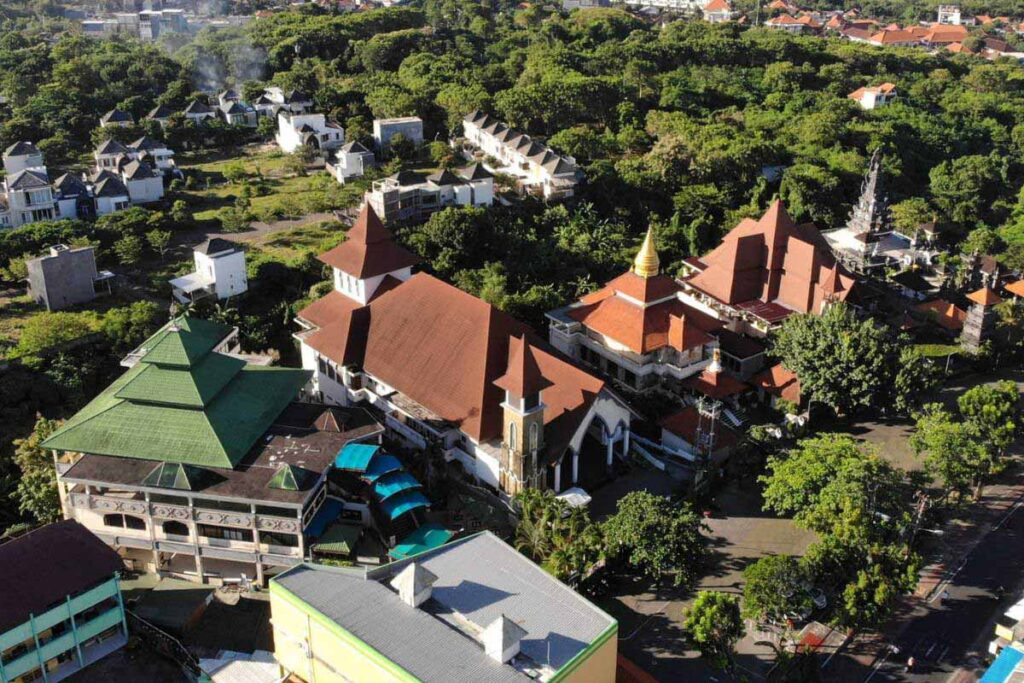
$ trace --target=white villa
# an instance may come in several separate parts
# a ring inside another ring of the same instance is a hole
[[[349,179],[362,177],[368,169],[374,167],[376,163],[374,153],[357,141],[350,141],[337,150],[331,158],[327,160],[326,170],[334,176],[338,182],[343,184]]]
[[[317,151],[330,151],[341,147],[345,141],[344,129],[336,122],[328,121],[323,114],[296,114],[283,109],[278,114],[278,131],[276,135],[276,142],[284,152],[290,154],[295,152],[303,146],[308,146]]]
[[[218,238],[211,238],[193,249],[195,269],[193,273],[170,280],[173,295],[178,302],[185,303],[209,296],[221,300],[244,293],[248,289],[245,256],[244,251],[236,244],[230,241]]]
[[[525,191],[541,195],[546,199],[568,198],[572,196],[581,176],[574,158],[559,156],[548,147],[513,129],[480,111],[474,111],[465,117],[463,124],[465,140],[485,155],[496,159],[499,165],[488,170],[513,175]]]
[[[432,213],[450,206],[490,206],[494,201],[493,176],[482,164],[477,163],[454,171],[444,170],[436,172],[425,177],[412,171],[403,171],[373,183],[372,189],[365,194],[365,200],[385,223],[408,220],[415,221],[423,220]]]

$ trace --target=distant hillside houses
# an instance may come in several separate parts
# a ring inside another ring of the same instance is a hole
[[[143,137],[126,146],[111,139],[102,143],[93,154],[96,164],[92,174],[80,176],[67,172],[52,180],[41,153],[33,143],[24,141],[11,146],[2,154],[5,173],[0,200],[0,228],[14,228],[40,221],[81,218],[86,219],[104,215],[135,205],[160,201],[164,195],[164,179],[177,173],[173,160],[173,152],[162,143],[147,137]]]

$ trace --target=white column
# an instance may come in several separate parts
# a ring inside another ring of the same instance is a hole
[[[556,463],[554,470],[554,484],[553,488],[555,492],[559,492],[561,488],[561,477],[560,479],[561,471],[561,463]]]
[[[614,435],[608,435],[606,442],[606,467],[611,468],[613,463],[614,447],[615,442],[614,439]]]
[[[578,453],[574,451],[572,455],[572,482],[574,486],[577,484],[578,478]]]
[[[630,430],[627,426],[624,430],[622,444],[623,442],[623,454],[624,458],[628,459],[629,454],[630,440]]]

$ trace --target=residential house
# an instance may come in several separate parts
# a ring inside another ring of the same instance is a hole
[[[786,31],[792,33],[802,33],[806,27],[806,23],[801,21],[797,18],[787,13],[784,13],[771,18],[764,22],[764,26],[768,28]]]
[[[298,681],[357,681],[369,683],[403,680],[442,683],[457,680],[484,683],[564,681],[568,683],[613,683],[616,679],[618,622],[555,578],[487,530],[451,542],[408,559],[373,568],[335,568],[305,563],[275,577],[269,585],[276,660]]]
[[[128,113],[118,109],[114,109],[101,116],[100,123],[100,127],[128,127],[134,125],[134,118]]]
[[[400,221],[424,221],[430,214],[450,206],[490,206],[493,202],[493,175],[480,164],[473,164],[453,172],[445,169],[426,176],[410,171],[402,171],[379,181],[374,181],[364,199],[385,223]]]
[[[873,32],[869,30],[849,28],[841,33],[853,42],[863,42],[878,46],[900,47],[921,45],[921,36],[914,31],[901,29],[885,29]]]
[[[0,593],[0,679],[14,683],[40,680],[46,683],[57,683],[125,646],[129,638],[119,578],[123,565],[118,555],[78,522],[62,521],[44,526],[0,544],[0,564],[4,569],[5,588]]]
[[[420,145],[423,141],[423,120],[416,116],[406,117],[386,119],[374,119],[373,124],[373,136],[376,150],[382,152],[388,149],[391,138],[399,134],[406,140],[415,145]]]
[[[366,171],[374,167],[376,163],[374,153],[369,150],[358,141],[350,141],[335,151],[333,157],[326,162],[326,170],[336,178],[338,182],[344,184],[347,180],[362,177]]]
[[[573,158],[559,155],[546,146],[479,111],[474,111],[463,119],[464,139],[482,153],[484,162],[490,172],[506,173],[515,177],[520,186],[526,191],[538,194],[547,199],[567,198],[572,196],[581,176]]]
[[[81,177],[70,173],[65,173],[56,179],[53,184],[54,198],[57,210],[56,217],[62,219],[68,218],[73,219],[77,218],[90,219],[96,217],[96,203],[94,199],[92,190]]]
[[[698,12],[704,4],[704,0],[626,0],[626,4],[631,7],[640,7],[646,9],[658,9],[667,10],[673,12],[682,12],[691,13]]]
[[[174,152],[163,142],[147,136],[143,136],[128,145],[128,152],[137,160],[148,163],[154,170],[162,175],[173,174],[176,169],[174,158]]]
[[[166,128],[169,124],[172,116],[177,112],[165,105],[159,105],[147,114],[146,119],[149,120],[156,121],[162,128]]]
[[[276,136],[276,142],[285,153],[294,153],[304,146],[308,147],[318,152],[328,152],[340,148],[345,142],[344,129],[336,122],[328,121],[323,114],[295,114],[283,108],[278,114],[278,130]]]
[[[171,280],[172,294],[179,302],[184,303],[209,296],[222,300],[244,293],[248,288],[246,267],[244,251],[236,243],[219,238],[210,238],[193,249],[194,264],[195,268],[194,272]]]
[[[4,177],[3,188],[6,199],[6,210],[0,220],[5,227],[18,227],[26,224],[56,218],[56,213],[52,187],[45,168],[27,168],[16,173]]]
[[[230,125],[249,127],[256,127],[258,122],[259,114],[255,107],[243,101],[240,95],[231,88],[218,94],[218,112],[225,122]]]
[[[425,273],[410,275],[419,258],[398,246],[370,206],[366,204],[343,243],[319,258],[333,269],[334,291],[297,313],[302,332],[298,333],[303,367],[313,372],[308,391],[330,405],[370,403],[384,412],[388,431],[415,448],[436,447],[448,461],[458,462],[469,477],[510,495],[528,487],[559,490],[604,480],[616,454],[627,453],[632,412],[601,380],[575,367],[551,350],[524,325],[485,302]]]
[[[963,18],[959,5],[940,5],[937,9],[937,23],[944,25],[953,25],[960,26],[963,22]]]
[[[119,174],[106,170],[97,171],[91,178],[90,182],[95,203],[95,211],[97,216],[103,216],[129,207],[131,203],[128,189]]]
[[[100,279],[95,260],[95,247],[91,246],[73,248],[63,244],[50,247],[49,254],[26,260],[29,284],[29,292],[36,303],[42,304],[50,311],[62,309],[74,305],[88,302],[95,298],[95,283]]]
[[[201,125],[203,122],[217,118],[217,112],[205,103],[197,99],[189,103],[186,107],[183,113],[186,120],[190,121],[197,125]]]
[[[702,9],[704,19],[710,23],[722,23],[730,21],[735,16],[731,2],[728,0],[711,0]]]
[[[129,569],[216,584],[249,579],[263,584],[265,577],[301,563],[310,540],[342,513],[343,503],[327,496],[326,479],[338,453],[350,442],[378,440],[382,430],[369,413],[295,402],[311,374],[303,370],[249,365],[244,359],[219,351],[236,332],[226,325],[180,316],[163,327],[122,363],[130,368],[41,444],[55,453],[59,493],[64,516],[78,521],[119,553]]]
[[[121,163],[119,170],[122,181],[128,191],[130,202],[136,205],[156,202],[162,199],[164,195],[164,184],[162,174],[154,170],[147,162],[135,159]]]
[[[131,152],[126,146],[114,139],[108,139],[99,145],[93,154],[97,170],[117,171],[121,161],[129,156]]]
[[[3,154],[3,165],[6,175],[10,176],[28,169],[46,169],[42,154],[32,142],[20,141],[7,148]]]
[[[293,114],[301,115],[311,112],[314,104],[312,98],[304,92],[298,90],[284,91],[280,88],[276,87],[270,87],[265,89],[264,94],[267,99],[276,106]]]
[[[663,387],[680,390],[682,381],[699,373],[710,364],[713,351],[719,344],[713,333],[722,327],[721,323],[683,303],[679,297],[681,289],[673,277],[659,273],[659,259],[654,247],[653,232],[649,231],[630,271],[614,279],[603,288],[586,296],[572,305],[549,312],[549,342],[571,358],[578,359],[634,391]]]
[[[833,302],[849,301],[856,284],[854,276],[834,258],[828,244],[813,224],[796,224],[786,212],[780,200],[775,200],[760,219],[745,219],[729,232],[718,247],[704,257],[688,259],[684,264],[690,273],[679,281],[682,287],[681,300],[693,308],[721,321],[731,330],[761,337],[793,313],[820,313]]]
[[[898,96],[895,84],[887,82],[877,86],[859,88],[848,95],[848,98],[854,100],[865,110],[872,110],[890,103],[895,100]]]

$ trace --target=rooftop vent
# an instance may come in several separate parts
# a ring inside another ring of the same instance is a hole
[[[433,584],[438,577],[418,563],[413,562],[400,572],[391,582],[391,586],[397,590],[402,601],[411,607],[417,607],[431,597]]]
[[[502,614],[483,630],[482,640],[486,654],[493,659],[501,663],[507,663],[519,653],[521,640],[528,632],[506,616]]]

